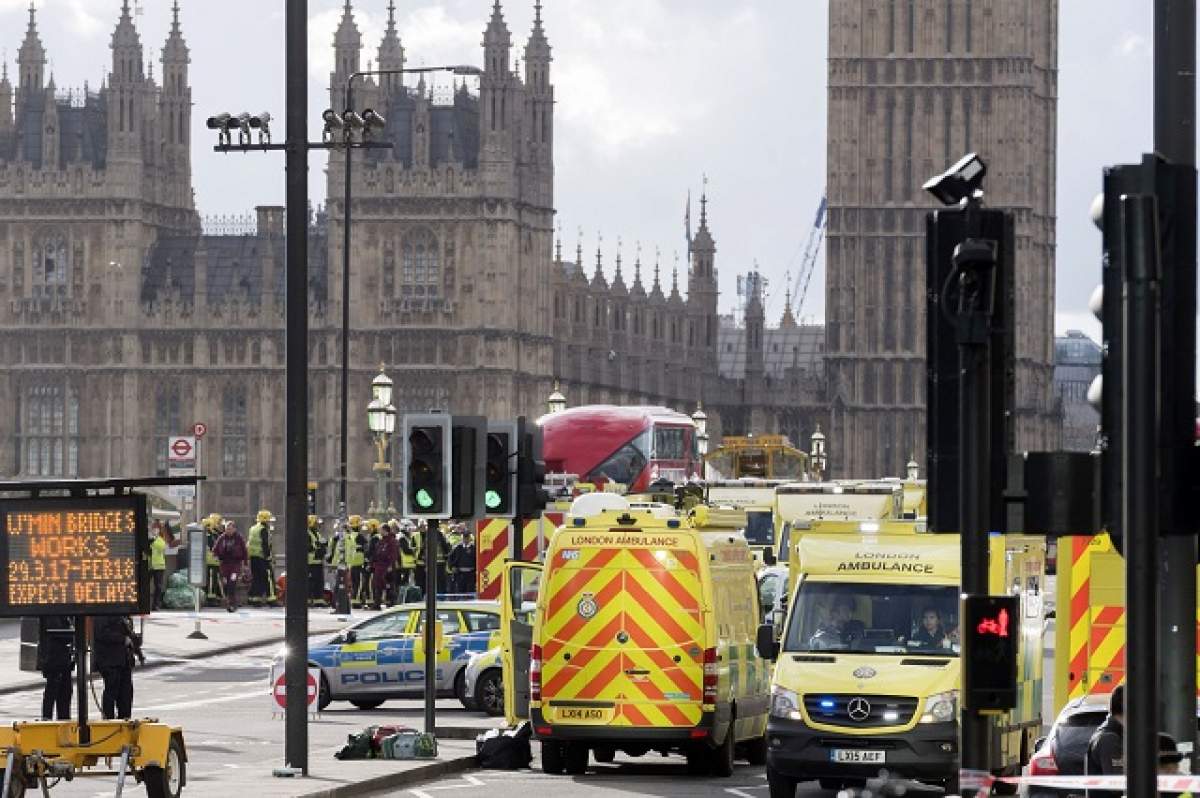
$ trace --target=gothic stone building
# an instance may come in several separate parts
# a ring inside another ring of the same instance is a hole
[[[125,1],[111,41],[112,66],[99,91],[57,91],[32,11],[19,55],[15,93],[6,72],[0,85],[0,384],[0,473],[10,477],[146,475],[166,471],[166,439],[202,421],[210,430],[202,446],[203,508],[242,518],[260,506],[281,510],[283,489],[283,211],[260,207],[252,227],[204,228],[191,196],[189,57],[176,8],[156,81]],[[497,1],[483,36],[483,73],[477,93],[462,86],[438,99],[422,80],[412,87],[393,75],[356,84],[355,106],[382,109],[391,150],[357,151],[353,159],[349,504],[363,509],[372,493],[373,450],[364,419],[371,379],[382,362],[395,381],[398,413],[442,409],[499,418],[540,414],[557,376],[573,402],[661,403],[689,412],[704,398],[718,436],[724,407],[742,426],[754,420],[739,407],[760,397],[764,385],[719,376],[716,251],[706,208],[691,247],[684,299],[675,276],[668,294],[656,273],[647,290],[638,261],[629,287],[618,259],[610,281],[599,263],[588,278],[581,258],[565,263],[554,245],[554,94],[551,53],[539,11],[521,57],[523,75],[512,71],[512,39]],[[310,476],[319,483],[321,512],[333,511],[339,456],[340,359],[343,156],[333,154],[328,172],[328,205],[310,216]],[[348,0],[336,36],[330,103],[340,109],[346,76],[363,68],[363,44]],[[374,63],[382,70],[404,67],[405,56],[392,11]],[[775,391],[775,404],[791,405],[785,392]]]
[[[933,202],[920,185],[968,152],[977,151],[989,166],[985,187],[989,206],[1012,208],[1016,215],[1016,428],[1018,448],[1032,450],[1057,449],[1059,418],[1053,394],[1054,353],[1056,112],[1057,100],[1057,0],[1017,3],[1006,0],[829,0],[828,137],[827,368],[831,409],[830,460],[835,476],[899,473],[910,456],[925,460],[925,316],[924,219]]]

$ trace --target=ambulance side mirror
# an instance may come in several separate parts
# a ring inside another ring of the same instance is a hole
[[[765,565],[770,566],[776,565],[778,561],[772,548],[766,547],[763,551],[763,561]]]
[[[766,660],[775,660],[779,652],[779,645],[775,638],[774,631],[774,627],[770,624],[763,624],[758,627],[756,641],[756,648],[759,656]]]

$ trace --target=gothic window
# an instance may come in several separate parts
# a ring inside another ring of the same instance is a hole
[[[226,477],[242,477],[247,475],[247,456],[248,448],[247,429],[247,393],[244,386],[228,386],[223,398],[222,409],[222,475]]]
[[[884,185],[884,200],[893,200],[893,166],[895,122],[895,96],[889,92],[886,103],[884,129],[885,137],[883,177]]]
[[[177,384],[159,385],[155,393],[155,432],[153,443],[157,476],[166,476],[168,472],[168,462],[167,449],[169,436],[181,434],[180,392]]]
[[[888,48],[890,54],[896,52],[896,6],[897,0],[890,0],[889,7],[889,21]]]
[[[45,286],[52,286],[67,285],[68,257],[66,242],[62,236],[52,236],[42,241],[40,249],[41,255],[41,268],[38,275]]]
[[[440,295],[441,273],[436,239],[432,232],[426,228],[418,228],[405,235],[402,245],[401,260],[401,292],[404,297],[423,297],[436,298]]]
[[[915,0],[908,0],[907,40],[907,49],[909,53],[913,53],[915,48],[915,19],[916,13],[915,4]]]
[[[971,13],[971,0],[964,0],[965,11],[964,15],[965,31],[965,52],[970,53],[972,49],[972,36]]]
[[[79,426],[79,396],[78,389],[61,381],[48,381],[28,386],[22,395],[23,405],[17,413],[17,449],[20,460],[19,471],[22,475],[72,477],[78,476]]]
[[[952,52],[953,32],[953,6],[954,0],[946,0],[946,53]]]

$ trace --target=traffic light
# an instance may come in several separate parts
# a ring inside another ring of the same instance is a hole
[[[1014,219],[1011,211],[983,208],[951,208],[927,214],[926,253],[927,279],[927,420],[928,479],[932,489],[928,501],[929,530],[939,532],[959,532],[960,420],[959,389],[959,330],[953,318],[962,293],[956,275],[969,256],[994,256],[994,287],[991,292],[991,327],[985,333],[991,350],[991,395],[989,416],[998,421],[990,428],[990,477],[994,486],[1006,485],[1007,453],[1017,450],[1013,422],[1015,403]],[[989,528],[1005,530],[1006,512],[1002,490],[995,490],[989,500]]]
[[[471,416],[454,416],[452,426],[452,478],[451,482],[452,504],[452,517],[461,520],[473,518],[484,513],[484,497],[487,421],[485,417]]]
[[[403,431],[404,439],[404,464],[407,481],[403,505],[404,517],[426,519],[446,519],[451,517],[451,504],[450,491],[452,471],[452,417],[440,414],[404,415]]]
[[[533,518],[540,517],[542,511],[550,501],[550,497],[543,485],[546,472],[545,464],[542,458],[542,431],[540,427],[520,416],[517,421],[517,436],[519,444],[517,462],[517,515],[522,518]]]
[[[516,422],[488,422],[484,507],[486,516],[510,518],[514,515],[517,491],[516,453],[517,427]]]
[[[964,676],[964,709],[979,711],[1014,709],[1017,705],[1017,666],[1020,629],[1020,599],[1016,596],[969,595],[963,595],[960,623]]]

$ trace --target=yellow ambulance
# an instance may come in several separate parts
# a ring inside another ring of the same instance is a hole
[[[825,790],[857,785],[885,770],[909,778],[938,783],[957,793],[958,761],[958,700],[961,684],[959,653],[960,544],[958,534],[801,534],[798,540],[800,574],[779,644],[770,625],[759,628],[759,654],[776,658],[768,729],[767,776],[771,798],[793,798],[798,782],[817,779]],[[1021,596],[1022,611],[1019,628],[1018,709],[989,716],[994,744],[990,759],[996,771],[1015,772],[1026,761],[1040,732],[1042,671],[1041,643],[1045,541],[1031,536],[991,536],[989,593]]]
[[[653,751],[685,754],[690,773],[731,776],[738,755],[757,765],[765,762],[765,732],[769,693],[769,664],[757,656],[754,640],[760,617],[752,556],[744,537],[725,531],[704,531],[669,508],[636,509],[623,496],[593,494],[577,498],[564,524],[553,536],[543,565],[509,564],[501,613],[509,627],[505,686],[513,688],[517,714],[521,708],[522,640],[528,632],[529,714],[546,774],[583,773],[592,754],[598,762],[611,762],[617,751],[636,756]],[[519,614],[537,586],[533,628],[522,627]]]

